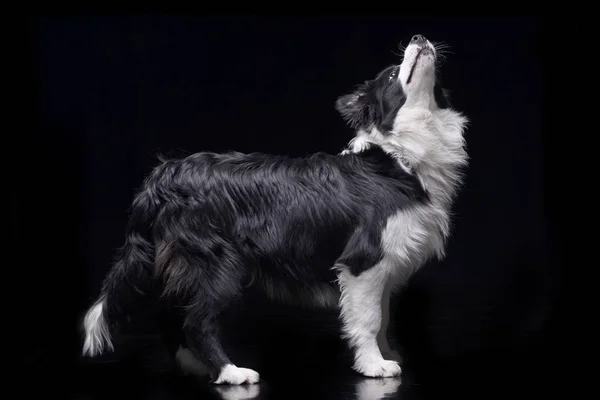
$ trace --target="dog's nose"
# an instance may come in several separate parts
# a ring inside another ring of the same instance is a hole
[[[422,35],[418,34],[413,36],[410,43],[413,44],[421,45],[426,43],[427,41],[427,39]]]

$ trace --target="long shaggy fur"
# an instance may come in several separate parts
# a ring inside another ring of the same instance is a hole
[[[109,332],[127,317],[134,317],[146,303],[167,309],[171,347],[178,355],[185,354],[186,366],[191,357],[204,364],[216,383],[253,383],[259,380],[257,372],[235,366],[222,349],[215,321],[220,312],[249,285],[257,285],[275,300],[339,308],[343,334],[355,356],[354,369],[366,376],[397,376],[401,370],[385,337],[389,294],[431,256],[443,257],[445,242],[450,233],[450,207],[460,185],[467,158],[462,134],[467,119],[448,107],[448,101],[435,78],[435,49],[424,37],[417,35],[406,49],[402,64],[385,68],[377,77],[337,100],[336,108],[357,133],[345,151],[337,155],[318,153],[303,159],[257,153],[197,153],[180,160],[164,160],[148,177],[134,201],[125,244],[104,283],[100,299],[90,309],[84,321],[85,333],[84,354],[93,356],[112,348]]]

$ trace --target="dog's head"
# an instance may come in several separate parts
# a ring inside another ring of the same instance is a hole
[[[405,50],[401,64],[389,66],[379,73],[376,78],[368,81],[358,87],[353,93],[342,96],[336,100],[336,109],[353,129],[368,131],[374,127],[384,135],[389,134],[393,127],[396,118],[401,109],[418,108],[425,108],[432,110],[449,107],[448,93],[441,88],[436,78],[436,64],[438,57],[436,48],[423,35],[414,35]]]

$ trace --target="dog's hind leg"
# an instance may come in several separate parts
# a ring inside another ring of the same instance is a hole
[[[203,377],[209,374],[207,367],[200,361],[196,358],[186,346],[186,340],[182,330],[182,322],[178,317],[177,313],[172,309],[161,313],[158,318],[158,326],[162,339],[164,345],[167,351],[168,355],[175,363],[176,368],[185,375],[190,375]]]
[[[179,362],[184,355],[186,359],[200,361],[208,370],[212,381],[217,384],[234,384],[255,383],[259,381],[259,374],[253,370],[236,366],[225,353],[219,335],[217,317],[242,291],[245,272],[241,258],[233,245],[224,238],[215,236],[210,241],[198,236],[193,236],[190,232],[185,239],[160,248],[160,258],[165,284],[165,294],[182,301],[183,320],[184,350],[179,350]]]
[[[354,354],[354,369],[361,374],[370,377],[390,377],[400,375],[401,369],[398,363],[392,360],[385,360],[382,355],[377,342],[382,323],[382,301],[386,284],[388,268],[384,260],[371,268],[356,275],[351,272],[347,267],[340,268],[338,278],[341,291],[340,301],[343,336],[347,339]]]
[[[229,384],[236,385],[248,383],[256,383],[260,380],[259,375],[256,371],[246,368],[242,368],[235,365],[226,354],[220,342],[216,321],[214,316],[207,316],[188,324],[184,329],[186,336],[186,343],[192,355],[197,359],[202,361],[208,368],[212,381],[216,384]]]

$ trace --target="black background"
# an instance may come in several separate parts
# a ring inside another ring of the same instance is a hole
[[[20,261],[15,270],[22,288],[13,302],[10,330],[16,336],[23,367],[44,377],[63,376],[57,381],[72,393],[103,398],[128,393],[143,397],[203,398],[212,394],[203,384],[170,377],[151,332],[141,330],[124,337],[117,353],[98,365],[80,362],[79,318],[95,298],[116,249],[122,243],[127,211],[134,191],[157,161],[156,154],[179,156],[198,151],[256,151],[300,155],[316,151],[339,152],[352,135],[333,108],[334,100],[391,63],[400,62],[398,46],[416,33],[451,46],[441,70],[444,86],[451,90],[455,107],[469,116],[468,147],[471,158],[466,184],[456,204],[455,225],[446,260],[423,267],[396,302],[397,336],[408,352],[405,383],[398,396],[407,396],[411,389],[426,397],[436,389],[464,391],[479,387],[495,392],[508,383],[540,390],[552,381],[553,364],[563,351],[555,342],[560,324],[557,306],[562,285],[554,210],[548,206],[549,136],[542,123],[549,112],[543,100],[550,39],[544,20],[530,17],[214,17],[49,17],[28,19],[24,90],[28,116],[20,120],[19,168],[11,192],[14,247]],[[228,321],[239,359],[256,366],[266,383],[261,398],[336,398],[353,393],[352,385],[361,379],[348,372],[347,355],[337,337],[336,315],[273,305],[256,296],[249,296],[237,321]]]

